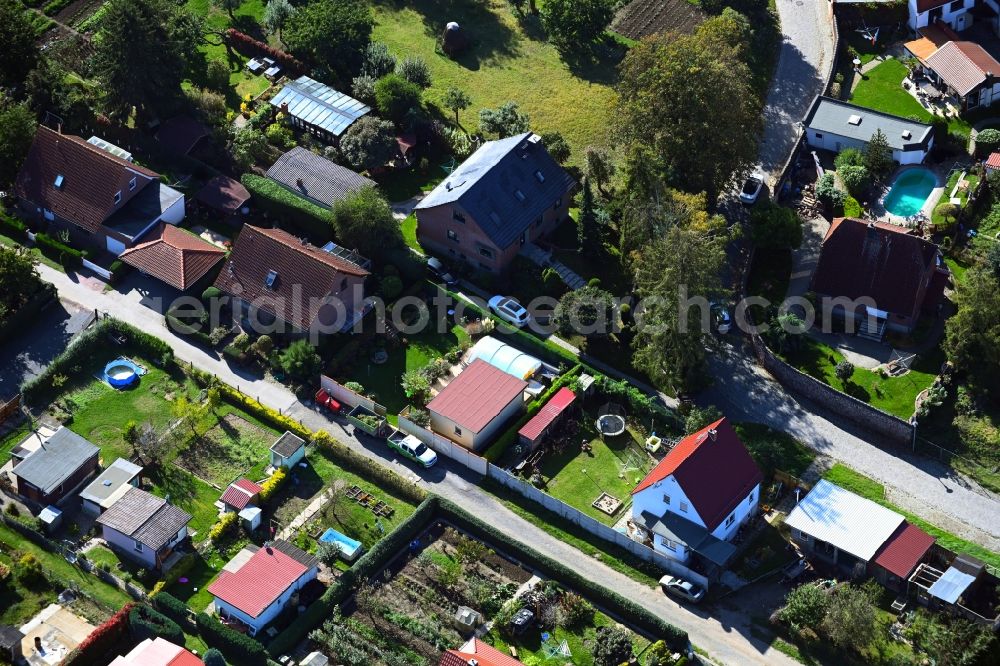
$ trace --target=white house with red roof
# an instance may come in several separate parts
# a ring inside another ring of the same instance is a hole
[[[317,576],[319,560],[284,540],[277,540],[259,548],[255,546],[247,546],[224,566],[216,580],[209,585],[208,590],[213,596],[215,612],[225,621],[236,621],[246,626],[249,634],[254,635],[275,620],[292,599],[294,595]]]
[[[725,417],[681,440],[633,490],[632,521],[641,537],[658,552],[685,563],[694,551],[715,565],[724,566],[736,550],[731,541],[742,524],[757,512],[762,473]]]

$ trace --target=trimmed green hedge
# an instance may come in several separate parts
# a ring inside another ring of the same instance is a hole
[[[241,177],[241,182],[253,196],[257,206],[278,220],[290,222],[307,234],[314,243],[322,244],[333,239],[331,212],[294,193],[273,181],[247,172]]]
[[[27,241],[28,237],[27,233],[28,227],[20,220],[0,211],[0,232],[17,241]]]
[[[686,632],[666,622],[658,616],[619,594],[583,576],[564,564],[540,554],[496,529],[491,525],[467,512],[448,500],[439,499],[439,515],[462,529],[480,537],[527,565],[537,569],[549,577],[578,593],[621,620],[645,631],[657,639],[663,639],[673,651],[681,651],[687,648],[689,640]]]
[[[125,336],[127,341],[122,350],[141,356],[160,367],[168,367],[173,360],[173,352],[167,343],[124,322],[111,318],[104,318],[85,331],[64,351],[49,363],[43,372],[22,384],[21,391],[25,403],[31,405],[39,405],[58,395],[61,391],[53,385],[52,378],[57,375],[70,376],[79,374],[88,364],[93,363],[93,357],[106,350],[110,344],[107,336],[113,333]]]
[[[165,616],[177,623],[183,625],[189,624],[191,620],[191,615],[188,606],[173,596],[166,592],[160,592],[151,598],[152,606]]]
[[[202,345],[209,348],[213,348],[214,346],[209,335],[202,330],[204,324],[199,322],[197,325],[185,323],[174,315],[172,311],[168,311],[164,316],[167,329],[178,336],[190,338]]]
[[[214,617],[203,612],[197,614],[195,621],[201,636],[209,646],[218,648],[231,663],[250,666],[265,666],[268,660],[266,651],[261,643],[246,635],[235,631],[225,626]]]
[[[137,605],[128,615],[129,630],[133,637],[138,642],[160,636],[175,644],[183,645],[185,641],[183,630],[176,622],[149,606],[143,605]]]
[[[83,253],[76,249],[68,246],[44,233],[40,232],[35,235],[35,243],[44,256],[57,262],[67,270],[74,270],[79,269],[82,265]]]

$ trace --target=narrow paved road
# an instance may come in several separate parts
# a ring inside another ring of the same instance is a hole
[[[688,632],[693,643],[711,654],[713,659],[723,664],[793,666],[797,663],[752,635],[748,615],[727,609],[688,609],[667,598],[660,591],[645,586],[591,558],[521,518],[492,496],[478,487],[478,478],[467,470],[448,461],[418,475],[381,442],[368,438],[355,438],[351,427],[333,421],[301,404],[287,388],[275,383],[239,374],[213,352],[208,352],[168,332],[159,312],[142,304],[143,294],[138,290],[104,292],[102,282],[66,275],[41,264],[38,269],[43,279],[55,285],[62,299],[107,313],[164,340],[171,346],[180,362],[189,363],[256,397],[264,404],[300,420],[311,429],[323,429],[353,449],[392,469],[404,477],[458,504],[485,519],[511,537],[560,562],[569,563],[581,574],[625,596]]]
[[[835,56],[833,34],[829,3],[825,0],[776,0],[783,38],[779,60],[769,91],[764,112],[765,129],[759,152],[761,167],[767,176],[776,176],[787,159],[798,136],[799,125],[814,97],[822,92],[825,75]]]

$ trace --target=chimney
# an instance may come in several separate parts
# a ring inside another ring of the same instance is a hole
[[[267,554],[269,555],[273,555],[273,551],[274,552],[271,546],[269,545],[268,544],[265,548]]]
[[[300,190],[304,190],[304,183],[302,179],[300,178],[296,178],[296,185]]]
[[[716,441],[717,439],[718,432],[716,428],[711,428],[708,432],[709,437],[712,442]]]
[[[34,641],[35,650],[39,653],[43,653],[42,641],[40,636],[35,636]]]

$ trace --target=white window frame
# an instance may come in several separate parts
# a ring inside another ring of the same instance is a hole
[[[725,523],[725,527],[730,527],[735,521],[735,512],[731,514],[730,514]]]
[[[681,512],[687,513],[688,511],[688,504],[689,503],[681,501],[679,507]]]

